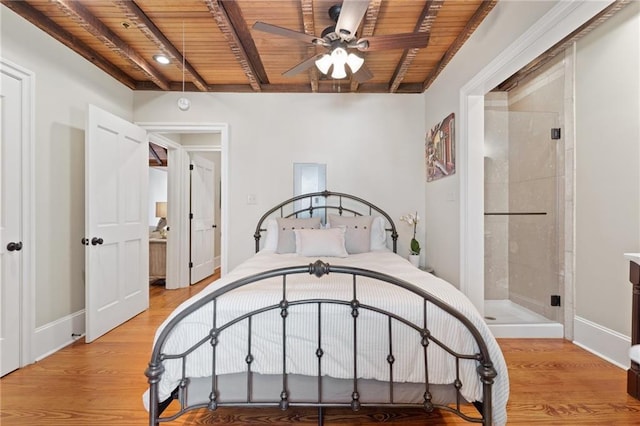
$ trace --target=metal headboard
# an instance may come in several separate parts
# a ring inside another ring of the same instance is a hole
[[[279,216],[284,218],[297,217],[302,214],[307,214],[311,217],[316,216],[322,213],[326,214],[330,211],[336,211],[340,215],[346,212],[357,216],[378,214],[384,217],[387,223],[385,229],[389,232],[392,239],[392,248],[394,253],[397,252],[397,241],[398,235],[395,224],[389,215],[384,211],[375,205],[361,198],[349,194],[326,191],[298,195],[280,203],[269,210],[258,221],[254,235],[255,241],[255,251],[258,252],[260,248],[261,233],[267,231],[263,226],[263,222],[279,211]],[[305,199],[309,199],[309,206],[298,210],[293,207],[295,202]],[[342,200],[348,200],[355,201],[361,209],[356,210],[354,206],[345,206]],[[313,198],[322,196],[325,200],[324,205],[314,206]],[[327,202],[330,198],[333,200],[337,200],[337,204]],[[288,206],[292,206],[290,213],[288,209],[284,209]]]

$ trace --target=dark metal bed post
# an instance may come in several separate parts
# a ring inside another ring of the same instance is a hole
[[[145,372],[150,386],[149,399],[149,426],[159,426],[158,418],[160,414],[159,411],[158,388],[161,377],[164,371],[164,367],[161,362],[157,362],[157,358],[155,356],[149,364]]]
[[[286,410],[289,406],[289,399],[287,367],[287,350],[286,352],[287,344],[287,320],[289,303],[286,296],[287,286],[287,276],[286,274],[282,276],[282,299],[279,304],[280,310],[280,315],[282,319],[282,391],[280,395],[281,400],[280,401],[279,406],[281,410]]]
[[[483,424],[490,426],[492,419],[492,389],[495,377],[497,377],[497,373],[492,363],[484,361],[477,367],[477,371],[483,384],[483,397],[482,408]]]

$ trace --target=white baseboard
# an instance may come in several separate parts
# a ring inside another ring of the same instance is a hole
[[[34,333],[33,350],[33,357],[36,362],[58,351],[84,335],[85,331],[85,309],[79,311],[37,328]]]
[[[630,367],[629,349],[631,345],[631,341],[629,337],[590,321],[575,315],[574,320],[574,339],[573,343],[625,370]]]
[[[214,268],[216,269],[221,267],[221,256],[218,256],[214,257]]]
[[[558,323],[539,323],[537,324],[489,324],[489,328],[494,336],[497,338],[564,338],[564,333],[563,326]]]

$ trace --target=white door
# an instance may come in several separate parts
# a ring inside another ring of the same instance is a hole
[[[214,163],[196,154],[191,155],[191,218],[190,279],[191,285],[215,273],[214,272],[214,239],[215,217],[214,205],[215,201],[214,186]]]
[[[21,82],[2,72],[0,87],[0,135],[1,139],[0,172],[0,276],[0,377],[20,367],[20,336],[21,332],[20,309],[21,304],[20,293],[22,285],[22,219],[21,174],[22,170],[21,139],[22,108],[21,103]]]
[[[149,301],[148,286],[148,216],[147,212],[148,188],[148,144],[145,130],[90,104],[86,129],[85,152],[85,235],[86,254],[85,258],[86,294],[86,342],[90,342],[148,308]]]

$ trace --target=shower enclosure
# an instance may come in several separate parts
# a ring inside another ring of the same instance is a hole
[[[510,111],[505,108],[492,108],[489,104],[485,110],[485,319],[498,337],[563,337],[563,315],[562,296],[564,287],[563,267],[564,242],[564,150],[559,132],[559,113]]]

